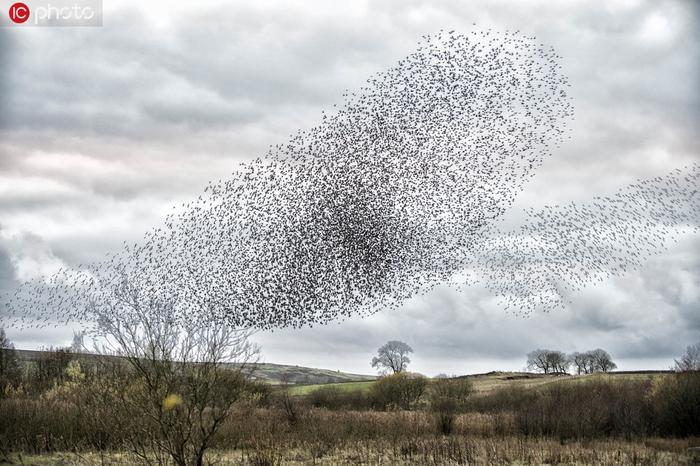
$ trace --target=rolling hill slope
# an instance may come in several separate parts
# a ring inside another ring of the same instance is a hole
[[[373,381],[377,376],[369,375],[355,374],[325,369],[312,368],[294,365],[284,365],[269,363],[259,363],[253,375],[253,377],[259,380],[263,380],[272,384],[280,384],[284,383],[295,384],[318,384]],[[48,355],[48,351],[34,350],[18,350],[16,351],[20,359],[26,362],[32,362]],[[102,357],[94,354],[80,354],[76,356],[79,359],[89,359]]]

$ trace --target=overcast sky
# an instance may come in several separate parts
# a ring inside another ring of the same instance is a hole
[[[387,68],[412,51],[421,35],[443,29],[466,33],[476,29],[517,30],[557,49],[570,82],[576,116],[570,140],[553,154],[518,200],[517,208],[584,199],[612,192],[637,178],[657,176],[700,159],[700,92],[700,9],[695,1],[453,1],[255,1],[223,5],[218,2],[138,2],[105,0],[103,28],[0,28],[0,291],[12,289],[19,281],[68,265],[93,260],[118,249],[124,240],[136,240],[160,221],[173,204],[198,196],[208,180],[225,178],[240,161],[263,155],[269,145],[284,142],[292,132],[318,124],[322,110],[331,110],[345,89],[356,89],[372,74]],[[504,312],[489,292],[476,287],[460,293],[445,287],[410,301],[402,309],[322,327],[257,334],[266,361],[371,373],[369,362],[375,349],[389,339],[403,339],[416,350],[411,368],[429,375],[524,368],[526,353],[538,346],[571,351],[602,347],[610,351],[621,369],[668,368],[686,345],[700,340],[700,237],[688,235],[666,253],[647,263],[644,269],[582,291],[565,312],[516,317]],[[69,342],[72,330],[60,327],[21,333],[7,329],[17,348],[33,348]]]

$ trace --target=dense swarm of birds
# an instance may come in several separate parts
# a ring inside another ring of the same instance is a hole
[[[531,176],[565,137],[573,110],[556,52],[519,33],[474,32],[463,36],[451,31],[425,37],[416,50],[387,71],[370,78],[358,92],[345,94],[343,104],[314,128],[291,135],[287,143],[271,147],[265,156],[241,165],[230,178],[209,184],[202,195],[165,219],[164,224],[101,263],[63,270],[53,276],[22,285],[9,301],[7,315],[18,326],[71,322],[95,323],[116,313],[126,315],[166,309],[173,317],[264,329],[318,324],[392,307],[469,269],[521,313],[559,305],[563,294],[558,286],[577,288],[605,273],[617,273],[639,265],[645,256],[664,245],[669,231],[697,214],[697,195],[691,188],[697,181],[697,168],[635,185],[613,197],[594,200],[590,205],[573,205],[530,213],[532,221],[516,232],[500,233],[497,224]]]

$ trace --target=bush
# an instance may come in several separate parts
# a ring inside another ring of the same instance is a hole
[[[449,435],[453,431],[456,413],[463,410],[469,397],[473,391],[473,387],[471,383],[468,379],[458,379],[439,379],[431,383],[429,392],[430,398],[430,408],[435,417],[438,432],[444,435]]]
[[[471,397],[466,403],[466,409],[470,411],[493,414],[516,411],[533,399],[536,394],[535,390],[526,388],[521,386],[510,386],[497,389],[485,395],[476,395]]]
[[[327,387],[322,387],[312,392],[308,395],[308,402],[314,407],[335,410],[347,409],[352,410],[360,410],[367,409],[371,407],[370,399],[365,392],[358,390],[344,390],[335,386],[329,386]]]
[[[700,371],[679,373],[659,379],[653,388],[650,400],[657,433],[663,435],[686,436],[700,436]]]
[[[644,434],[649,430],[649,413],[645,394],[649,391],[650,381],[625,380],[621,381],[607,381],[597,380],[577,383],[555,383],[536,391],[532,399],[518,407],[515,412],[515,423],[520,432],[526,435],[534,435],[557,436],[561,438],[589,438],[599,436],[621,435],[628,436]]]
[[[448,399],[453,400],[457,410],[463,411],[467,405],[468,401],[474,391],[472,382],[465,378],[446,378],[436,380],[431,383],[429,391],[431,404],[437,403],[441,400]]]
[[[323,387],[306,398],[289,396],[286,391],[277,391],[268,405],[263,402],[272,388],[259,382],[248,382],[242,388],[240,375],[234,373],[220,379],[214,392],[227,397],[241,390],[252,395],[241,397],[212,440],[210,447],[220,449],[252,449],[273,453],[282,448],[305,448],[316,458],[328,455],[352,441],[386,442],[399,450],[414,451],[415,444],[437,432],[444,435],[459,434],[439,441],[450,442],[473,433],[480,435],[518,435],[556,437],[563,439],[658,436],[692,437],[700,435],[700,372],[664,375],[644,380],[609,378],[590,380],[561,380],[538,388],[510,387],[477,396],[471,393],[468,381],[457,379],[431,382],[420,376],[404,374],[382,378],[370,392],[346,391],[334,386]],[[72,363],[65,376],[67,380],[39,394],[14,388],[0,403],[0,464],[3,451],[37,453],[56,451],[123,451],[159,435],[158,426],[124,404],[121,397],[138,402],[144,383],[129,372],[98,376],[82,371],[82,364]],[[389,408],[416,407],[423,395],[428,409],[410,412],[382,412],[364,411],[359,406]],[[306,403],[328,409],[307,409]],[[185,403],[188,398],[186,391],[179,389]],[[487,414],[475,413],[459,414],[460,411],[480,411]],[[203,414],[209,419],[209,407]]]
[[[290,426],[296,425],[306,413],[306,406],[302,399],[291,394],[288,387],[284,387],[286,388],[280,392],[276,393],[272,400],[272,405],[276,407],[280,412],[284,413],[286,420]]]
[[[673,436],[677,437],[700,435],[700,371],[666,375],[646,380],[622,379],[602,379],[553,383],[539,389],[513,386],[497,390],[487,395],[471,397],[466,404],[468,410],[494,414],[501,413],[512,413],[516,430],[525,435],[550,435],[562,438],[588,438],[606,436],[619,436],[628,437],[646,435]]]
[[[401,409],[408,410],[419,402],[425,391],[428,381],[425,377],[419,374],[405,373],[403,372],[383,377],[373,384],[370,390],[370,396],[372,404],[377,408],[382,410],[393,409]]]
[[[273,392],[272,387],[268,382],[257,380],[252,380],[250,381],[246,381],[244,389],[244,394],[260,406],[270,406],[273,398]]]

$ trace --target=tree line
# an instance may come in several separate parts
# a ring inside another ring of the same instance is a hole
[[[605,373],[615,370],[617,366],[609,353],[601,348],[592,350],[567,354],[561,351],[545,349],[537,349],[527,354],[527,369],[546,374],[566,374],[571,369],[578,375],[595,373],[600,372]],[[391,340],[377,349],[377,355],[371,360],[371,366],[376,369],[382,374],[399,374],[407,371],[408,365],[411,361],[409,354],[413,353],[413,348],[404,342],[397,340]],[[700,341],[696,344],[689,345],[679,359],[674,360],[674,371],[679,372],[696,371],[700,370]]]
[[[576,352],[569,354],[557,350],[537,349],[527,354],[527,368],[532,371],[541,372],[545,374],[563,374],[568,373],[571,367],[577,375],[601,372],[606,373],[617,368],[617,366],[613,361],[611,355],[605,350],[599,348],[593,350],[582,352]]]
[[[577,375],[601,372],[606,373],[617,368],[610,354],[604,350],[600,348],[583,352],[575,352],[567,355],[563,351],[543,349],[537,349],[527,354],[527,369],[547,374],[568,373],[571,368]],[[700,371],[700,342],[688,346],[680,358],[674,360],[674,365],[671,369],[678,372]]]
[[[589,374],[597,372],[608,372],[617,368],[609,353],[600,348],[584,352],[575,352],[568,355],[561,351],[544,349],[537,349],[527,354],[527,369],[547,374],[568,373],[570,367],[578,374]],[[377,350],[377,355],[371,360],[371,365],[383,374],[390,373],[396,374],[404,372],[411,361],[408,355],[413,352],[413,348],[401,341],[393,340],[388,342]]]

